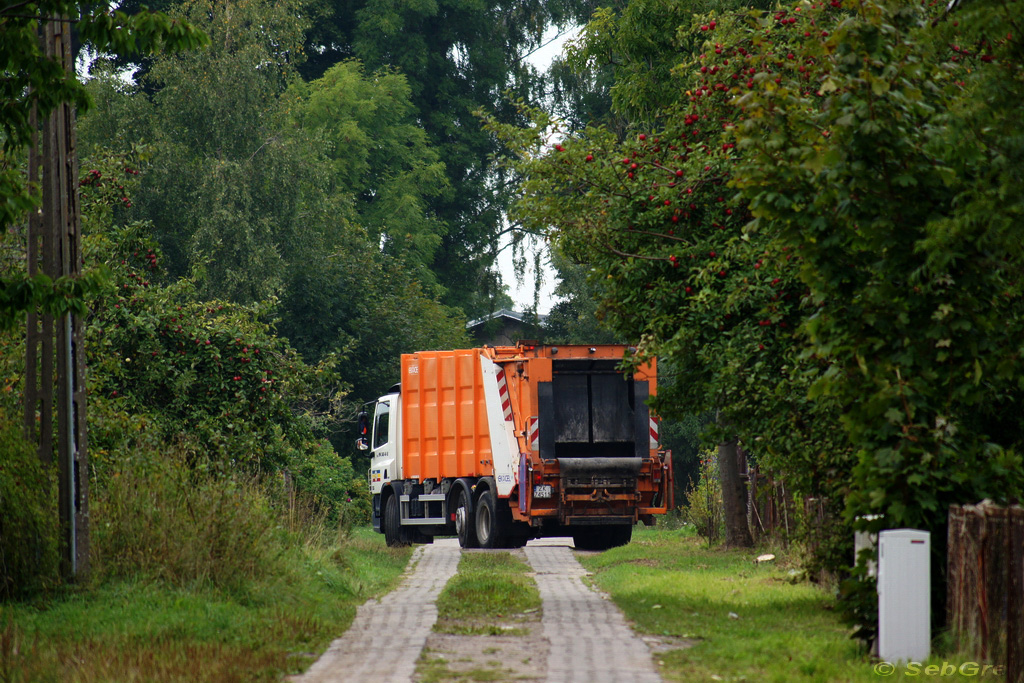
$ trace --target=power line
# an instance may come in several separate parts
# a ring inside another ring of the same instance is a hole
[[[572,32],[577,31],[582,27],[579,26],[575,26],[559,33],[555,36],[527,53],[516,58],[515,62],[519,62],[529,57],[536,52],[546,47],[552,43],[560,39],[567,34]]]

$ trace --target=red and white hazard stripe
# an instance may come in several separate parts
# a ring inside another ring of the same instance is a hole
[[[511,403],[505,375],[504,370],[499,368],[496,376],[498,387],[499,397],[503,413],[504,421],[512,421],[512,414]]]
[[[532,416],[528,418],[528,427],[527,431],[530,450],[535,451],[539,451],[539,443],[538,438],[539,428],[538,430],[539,421],[537,416]]]
[[[659,426],[657,420],[652,417],[649,420],[650,446],[651,449],[659,449]]]

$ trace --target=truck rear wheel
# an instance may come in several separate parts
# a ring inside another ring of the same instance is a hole
[[[596,526],[586,526],[574,531],[572,535],[575,548],[579,550],[604,550],[628,544],[631,540],[633,525],[598,525]]]
[[[390,495],[386,501],[383,522],[383,526],[386,544],[389,547],[399,547],[411,545],[402,531],[400,520],[399,503],[396,495]]]
[[[487,489],[478,498],[475,513],[475,526],[477,539],[481,548],[504,548],[506,543],[511,524],[511,513],[508,509],[503,510],[499,508],[499,504],[492,490]]]
[[[474,516],[470,513],[470,501],[468,492],[464,489],[461,489],[458,496],[455,514],[455,521],[456,531],[461,548],[475,548],[479,546],[476,533]]]

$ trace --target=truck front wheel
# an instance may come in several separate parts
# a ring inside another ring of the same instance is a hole
[[[399,547],[408,546],[410,543],[402,532],[400,521],[399,503],[396,495],[389,496],[385,505],[383,520],[383,525],[386,544],[389,547]]]
[[[475,526],[477,539],[481,548],[504,548],[511,525],[511,513],[507,508],[503,510],[499,507],[500,503],[492,490],[487,489],[479,497],[475,512]]]

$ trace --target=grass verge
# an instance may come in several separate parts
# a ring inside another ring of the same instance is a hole
[[[609,595],[641,632],[686,641],[690,646],[657,655],[665,681],[862,682],[930,678],[923,666],[936,666],[937,676],[970,660],[962,656],[937,654],[916,671],[903,665],[881,670],[851,638],[834,610],[834,598],[813,584],[792,582],[784,555],[774,563],[755,564],[753,560],[761,551],[731,551],[707,548],[698,537],[678,531],[638,529],[631,544],[602,553],[581,555],[580,562],[592,573],[595,584]],[[972,677],[976,680],[1000,680],[995,677]]]
[[[529,575],[530,567],[521,557],[521,553],[482,551],[462,552],[457,574],[450,580],[439,596],[437,603],[439,618],[417,663],[417,672],[422,683],[505,681],[532,678],[529,673],[538,654],[540,636],[531,632],[540,627],[539,613],[541,601],[535,582]]]
[[[279,571],[228,590],[211,587],[174,587],[156,580],[113,580],[88,590],[69,591],[47,600],[0,605],[0,679],[3,683],[178,681],[242,682],[280,680],[283,675],[303,671],[326,645],[351,625],[357,605],[392,588],[408,561],[410,549],[386,549],[381,536],[366,528],[357,528],[342,546],[308,546],[291,550],[281,560]]]
[[[456,576],[451,579],[440,594],[437,603],[439,617],[434,627],[434,632],[464,635],[516,635],[524,631],[514,625],[540,610],[541,600],[535,582],[528,574],[531,570],[527,563],[507,552],[463,552]]]

